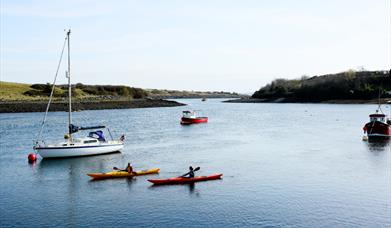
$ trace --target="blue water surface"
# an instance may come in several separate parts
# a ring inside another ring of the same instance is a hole
[[[218,99],[210,99],[205,102],[190,99],[179,101],[189,105],[182,107],[85,111],[73,113],[74,123],[86,125],[104,124],[110,127],[115,137],[126,134],[126,145],[122,153],[78,158],[51,160],[39,160],[34,164],[27,164],[27,154],[32,152],[32,144],[39,130],[43,113],[0,114],[1,127],[0,144],[0,172],[1,176],[0,197],[0,227],[7,227],[174,227],[391,227],[391,142],[362,142],[362,128],[370,113],[377,108],[373,105],[289,104],[239,104],[223,103]],[[224,173],[223,179],[187,185],[153,187],[146,179],[173,177],[187,172],[189,165],[202,167],[197,175]],[[91,182],[86,173],[110,171],[113,166],[123,167],[130,161],[135,169],[162,168],[159,175],[137,177],[133,179],[117,179]],[[67,112],[51,112],[43,135],[47,141],[61,140],[67,130]],[[181,127],[179,121],[183,109],[194,109],[209,117],[209,123]],[[382,107],[386,112],[390,113],[390,107]]]

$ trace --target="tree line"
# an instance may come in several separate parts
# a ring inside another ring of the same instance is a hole
[[[285,98],[289,100],[315,102],[319,101],[345,99],[372,99],[376,98],[380,95],[382,97],[391,97],[391,80],[390,71],[359,71],[349,70],[341,73],[310,77],[304,76],[299,79],[275,79],[272,82],[261,88],[252,95],[253,98],[266,99],[270,99]]]

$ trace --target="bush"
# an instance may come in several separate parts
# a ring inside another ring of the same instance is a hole
[[[32,88],[38,90],[44,90],[47,86],[49,84],[34,84],[30,86]]]
[[[29,90],[25,92],[22,94],[29,96],[41,96],[42,94],[42,92],[38,90]]]

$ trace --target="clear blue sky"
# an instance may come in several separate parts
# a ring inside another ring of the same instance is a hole
[[[145,88],[158,88],[188,90],[218,90],[244,92],[252,92],[276,78],[297,78],[303,75],[316,75],[338,72],[362,66],[370,70],[390,69],[391,41],[390,0],[314,0],[310,1],[290,0],[253,0],[234,1],[224,0],[162,1],[154,0],[132,1],[84,0],[55,0],[37,1],[1,0],[1,56],[1,80],[6,81],[34,83],[52,82],[65,33],[63,29],[71,27],[72,81],[88,84],[122,84]],[[62,71],[60,83],[67,82]]]

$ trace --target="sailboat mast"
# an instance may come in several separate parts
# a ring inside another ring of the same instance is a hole
[[[68,115],[69,125],[68,124],[69,131],[69,140],[72,141],[72,133],[71,128],[72,118],[72,114],[71,97],[71,81],[70,76],[71,78],[70,69],[70,36],[71,30],[69,29],[67,33],[68,45],[68,68],[67,72],[68,82],[68,88],[69,106]]]

